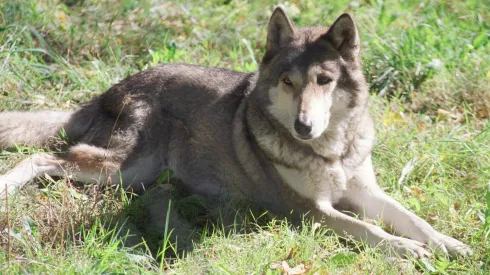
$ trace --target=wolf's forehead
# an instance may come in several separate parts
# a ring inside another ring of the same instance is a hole
[[[319,74],[321,73],[326,74],[332,77],[337,77],[340,73],[340,66],[338,61],[336,60],[327,60],[325,61],[316,63],[312,63],[308,69],[308,73]]]
[[[334,60],[329,60],[325,61],[315,61],[310,63],[298,64],[291,66],[290,73],[294,74],[297,78],[307,79],[320,74],[325,75],[332,78],[337,78],[340,73],[340,68],[338,63]]]
[[[318,43],[310,43],[301,46],[297,49],[295,58],[292,59],[291,65],[298,67],[301,71],[306,72],[314,68],[317,70],[338,70],[339,65],[340,57],[339,53],[329,45]]]
[[[310,26],[312,27],[307,27],[299,28],[297,35],[302,41],[303,44],[311,43],[318,40],[319,39],[326,34],[329,28],[330,27],[322,26]]]
[[[306,75],[309,71],[314,70],[319,71],[323,70],[335,73],[340,70],[341,62],[340,54],[332,47],[325,43],[318,43],[318,41],[311,41],[304,43],[299,43],[295,42],[282,49],[281,54],[278,54],[270,64],[272,69],[270,73],[273,72],[278,78],[283,72],[287,72],[291,73],[294,70],[303,75]]]

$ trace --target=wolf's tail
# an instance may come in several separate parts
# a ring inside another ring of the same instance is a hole
[[[74,111],[34,111],[32,112],[4,112],[0,113],[0,148],[12,147],[16,145],[28,145],[43,146],[48,145],[51,138],[58,135],[63,128],[69,121]]]

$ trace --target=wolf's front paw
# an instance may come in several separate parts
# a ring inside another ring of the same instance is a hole
[[[473,255],[472,249],[468,246],[461,242],[453,238],[438,232],[435,232],[434,236],[429,240],[429,244],[431,248],[442,251],[444,253],[449,255],[454,258],[461,256],[465,257]]]
[[[431,253],[426,249],[427,247],[426,245],[420,242],[413,240],[401,237],[394,237],[388,240],[388,245],[389,245],[388,249],[392,248],[396,254],[407,257],[411,256],[415,258],[423,258],[430,257]]]

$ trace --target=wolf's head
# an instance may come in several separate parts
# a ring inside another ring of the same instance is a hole
[[[281,8],[276,8],[271,17],[268,27],[266,52],[260,68],[258,85],[262,92],[261,101],[267,112],[296,138],[302,140],[309,140],[317,138],[338,122],[347,119],[354,108],[365,105],[368,93],[360,62],[360,41],[357,29],[352,17],[348,14],[341,15],[330,28],[326,27],[320,27],[296,28]]]

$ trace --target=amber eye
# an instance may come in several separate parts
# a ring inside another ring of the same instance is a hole
[[[328,84],[333,80],[328,77],[324,76],[318,76],[317,79],[317,84],[320,85],[324,85]]]
[[[288,86],[293,86],[293,84],[289,77],[285,77],[283,80],[284,84],[286,84]]]

